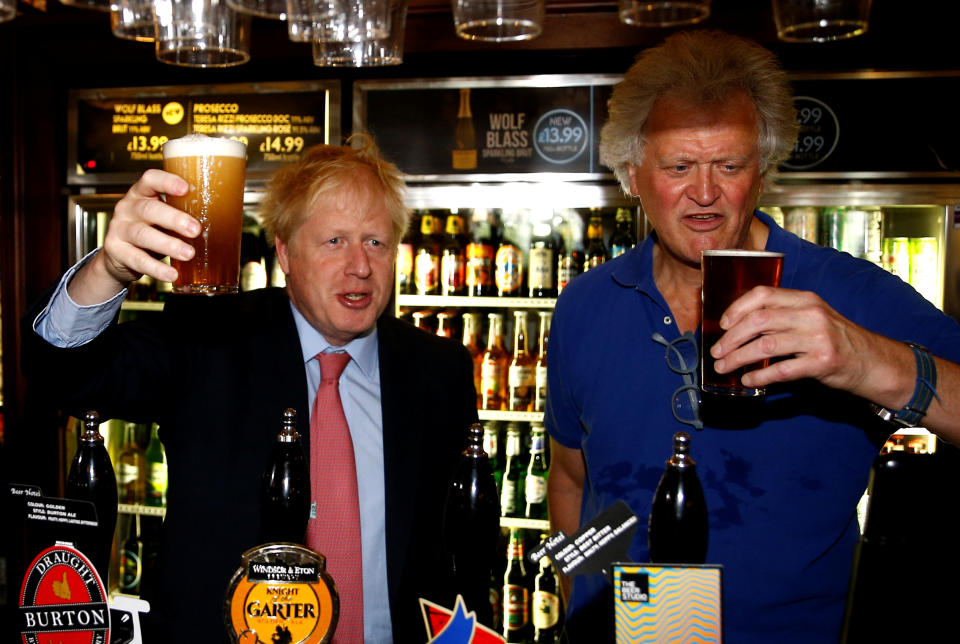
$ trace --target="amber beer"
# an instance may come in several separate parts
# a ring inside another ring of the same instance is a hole
[[[246,146],[240,141],[195,134],[166,142],[163,147],[164,169],[185,179],[191,187],[185,196],[167,195],[167,203],[195,217],[202,225],[201,234],[195,238],[184,240],[193,245],[196,253],[193,259],[187,262],[171,259],[171,265],[178,270],[178,278],[173,284],[173,292],[206,295],[238,292],[245,171]]]
[[[720,319],[727,308],[737,299],[757,285],[779,286],[783,263],[783,253],[729,249],[728,250],[702,250],[702,325],[701,360],[702,388],[705,392],[741,396],[761,396],[766,392],[761,388],[748,388],[741,385],[741,378],[745,372],[768,366],[769,360],[749,365],[726,374],[717,374],[714,369],[714,360],[708,351],[724,333],[720,326]]]

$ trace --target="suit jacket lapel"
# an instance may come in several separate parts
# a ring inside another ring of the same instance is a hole
[[[409,348],[400,342],[393,327],[400,322],[385,316],[378,323],[378,327],[385,480],[385,523],[387,554],[388,582],[391,604],[395,604],[395,594],[398,588],[411,535],[415,532],[413,522],[415,516],[414,507],[416,503],[416,483],[412,474],[429,465],[420,463],[421,453],[417,419],[417,406],[423,402],[418,393],[423,391],[420,378],[416,377],[416,360]]]

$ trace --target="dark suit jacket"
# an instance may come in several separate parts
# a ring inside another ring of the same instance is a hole
[[[23,365],[31,387],[43,387],[64,409],[80,418],[85,409],[97,409],[102,417],[157,422],[167,454],[169,473],[168,504],[157,576],[144,578],[144,594],[153,607],[150,630],[161,635],[160,641],[225,641],[221,610],[226,586],[244,551],[257,544],[259,482],[272,444],[280,428],[283,410],[291,406],[298,411],[298,429],[305,441],[309,434],[308,392],[300,345],[287,295],[281,289],[267,289],[234,296],[216,297],[172,296],[161,315],[113,326],[94,341],[78,349],[55,349],[26,328]],[[431,335],[393,317],[382,316],[378,324],[385,472],[387,580],[396,643],[427,641],[417,598],[422,596],[452,607],[452,570],[440,544],[443,504],[450,477],[465,443],[466,427],[477,418],[470,355],[458,342]],[[42,302],[23,321],[31,323]]]

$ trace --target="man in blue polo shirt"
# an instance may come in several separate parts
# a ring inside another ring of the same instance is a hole
[[[609,120],[602,132],[601,156],[629,194],[638,197],[654,231],[640,247],[573,280],[557,303],[551,332],[546,425],[553,442],[548,502],[554,527],[570,534],[617,500],[624,500],[644,523],[675,432],[690,429],[693,454],[709,507],[709,563],[723,564],[724,640],[733,643],[831,642],[839,635],[858,524],[855,512],[879,446],[895,427],[876,413],[880,406],[904,423],[921,424],[952,442],[960,441],[960,327],[900,280],[865,261],[803,241],[755,210],[767,173],[788,155],[796,135],[792,93],[773,54],[748,41],[716,31],[678,33],[642,55],[611,95]],[[785,255],[781,288],[756,288],[731,305],[720,324],[726,332],[709,351],[721,373],[767,358],[779,358],[769,366],[742,376],[745,387],[767,387],[764,399],[730,404],[710,398],[697,405],[674,393],[697,375],[669,365],[665,355],[680,352],[687,366],[698,365],[701,250],[729,248],[778,251]],[[613,624],[610,584],[599,575],[575,578],[569,600],[572,641],[580,641],[585,624],[593,641]],[[639,529],[628,553],[635,562],[649,560],[645,529]],[[936,381],[918,379],[918,365],[936,372]]]

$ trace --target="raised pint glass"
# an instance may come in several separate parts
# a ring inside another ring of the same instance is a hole
[[[191,261],[181,261],[171,258],[171,264],[180,273],[173,285],[173,292],[211,295],[238,292],[246,153],[246,147],[242,142],[224,138],[214,138],[199,134],[191,134],[179,139],[167,141],[163,147],[164,169],[185,179],[190,187],[186,195],[180,196],[166,195],[167,203],[195,217],[202,226],[200,235],[192,239],[183,238],[197,251]]]
[[[738,396],[761,396],[765,394],[765,389],[744,387],[741,382],[742,375],[748,371],[765,367],[769,364],[769,360],[751,364],[726,374],[718,374],[714,369],[714,360],[708,351],[724,333],[720,326],[720,320],[725,310],[737,299],[757,285],[779,286],[783,267],[783,253],[729,249],[727,250],[702,250],[701,261],[702,277],[701,386],[704,392]]]

